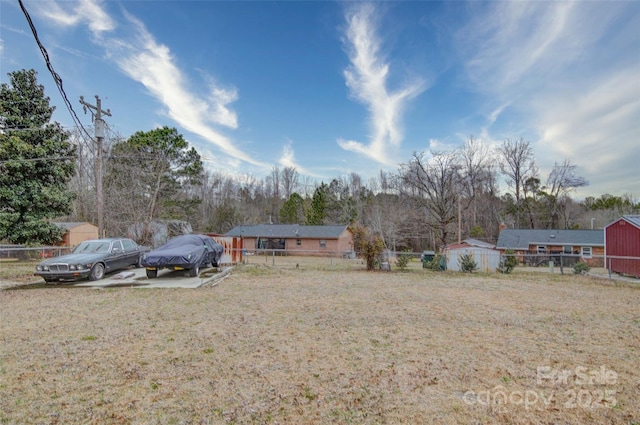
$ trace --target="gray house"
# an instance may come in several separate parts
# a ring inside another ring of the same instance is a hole
[[[500,232],[496,247],[502,252],[509,249],[520,255],[521,261],[538,258],[541,264],[548,260],[548,256],[556,256],[565,255],[569,258],[579,259],[592,266],[602,266],[604,253],[604,233],[603,229],[595,230],[520,229],[504,229]],[[525,254],[530,254],[526,258]]]

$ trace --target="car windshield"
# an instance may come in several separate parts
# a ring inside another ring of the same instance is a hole
[[[101,241],[84,241],[73,250],[73,253],[105,253],[109,252],[109,246],[110,246],[109,242]]]

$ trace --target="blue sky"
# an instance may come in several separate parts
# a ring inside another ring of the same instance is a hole
[[[106,119],[110,130],[125,137],[163,125],[176,128],[200,152],[210,169],[231,175],[263,177],[275,167],[295,166],[300,174],[320,182],[355,172],[366,178],[375,177],[380,170],[393,171],[415,151],[454,149],[472,135],[491,147],[521,136],[532,143],[543,181],[554,162],[571,161],[591,184],[574,195],[628,194],[640,199],[640,2],[636,1],[375,2],[287,1],[45,1],[23,0],[71,102],[85,126],[91,125],[91,117],[83,114],[79,96],[93,103],[97,94],[113,116]],[[66,126],[73,125],[17,1],[0,0],[0,82],[7,82],[7,72],[34,68],[57,110],[54,119]]]

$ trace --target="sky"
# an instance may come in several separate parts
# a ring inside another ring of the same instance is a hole
[[[368,180],[383,171],[394,172],[416,152],[440,152],[460,148],[471,136],[494,148],[511,138],[530,141],[543,184],[554,164],[569,160],[590,185],[573,193],[573,197],[609,195],[640,197],[640,1],[447,1],[340,2],[328,1],[86,1],[22,0],[67,96],[84,126],[91,127],[91,115],[83,112],[79,97],[95,105],[95,95],[112,114],[106,120],[110,134],[125,137],[162,126],[175,127],[200,153],[208,169],[229,175],[264,177],[274,168],[295,167],[300,176],[324,182],[355,172]],[[56,110],[53,119],[68,128],[74,125],[17,0],[0,0],[0,82],[7,83],[9,72],[33,68]]]

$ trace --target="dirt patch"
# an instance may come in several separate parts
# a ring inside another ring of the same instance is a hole
[[[506,276],[435,273],[415,268],[406,272],[369,272],[298,260],[286,266],[280,259],[277,268],[265,262],[234,269],[218,286],[192,290],[170,289],[157,290],[119,289],[72,291],[59,287],[27,291],[0,291],[0,423],[305,423],[487,423],[633,424],[640,420],[640,373],[637,368],[640,349],[640,291],[634,286],[618,286],[589,277],[522,273]]]

